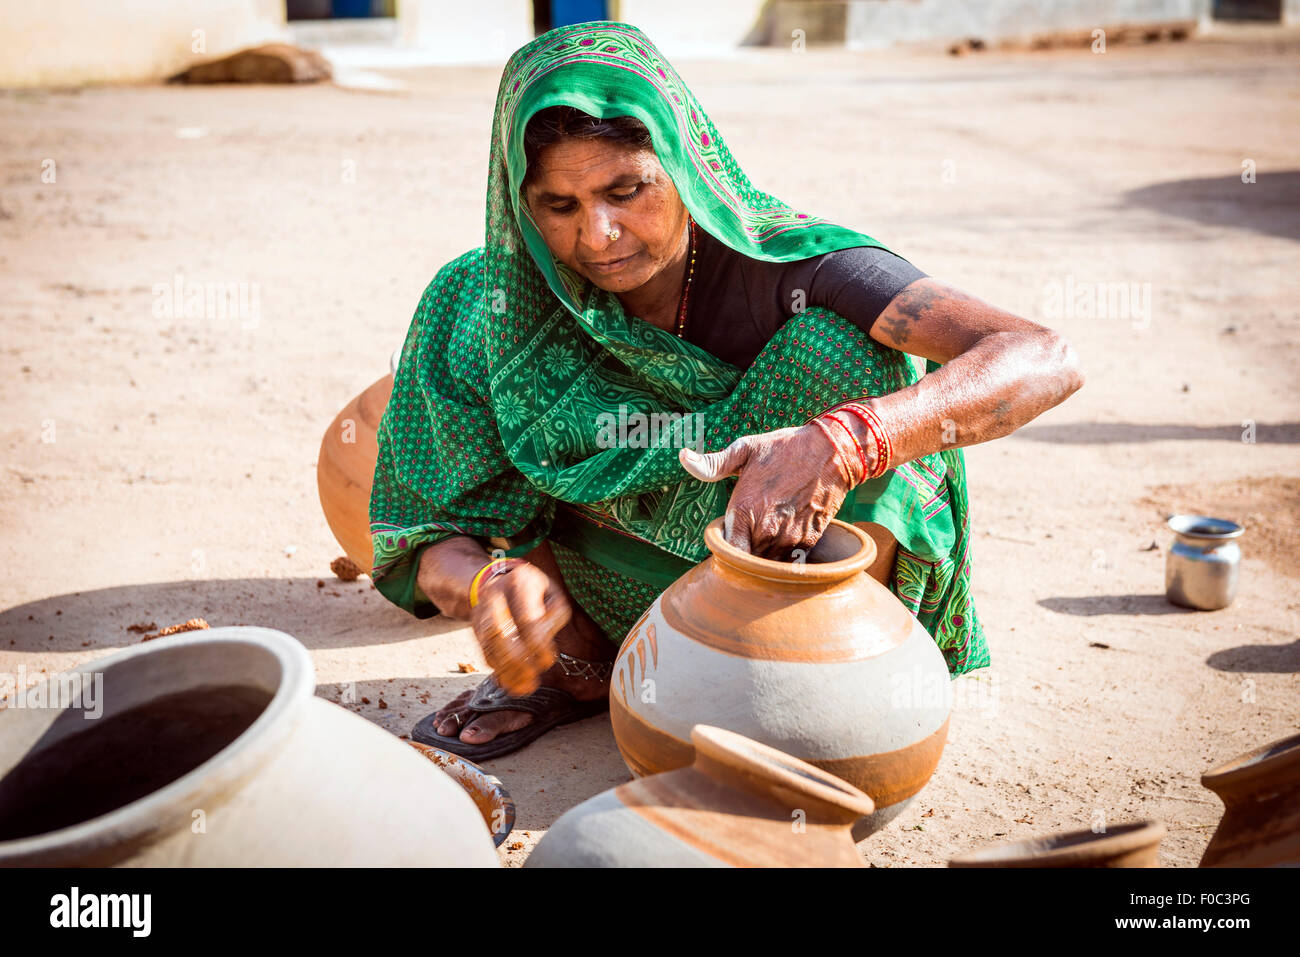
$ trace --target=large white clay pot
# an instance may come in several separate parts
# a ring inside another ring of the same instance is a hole
[[[933,775],[946,741],[952,692],[946,663],[932,637],[888,589],[864,573],[876,555],[873,541],[857,527],[834,520],[803,563],[778,562],[758,557],[726,543],[719,518],[706,527],[705,543],[713,554],[666,589],[629,633],[616,660],[611,689],[611,723],[620,752],[634,775],[656,774],[692,764],[691,728],[698,723],[726,728],[823,769],[870,795],[878,810],[854,828],[859,839],[893,818]]]
[[[500,866],[487,828],[468,793],[409,746],[360,717],[314,695],[315,675],[307,650],[288,635],[270,629],[238,627],[160,639],[51,678],[13,699],[0,714],[0,865],[181,866]]]

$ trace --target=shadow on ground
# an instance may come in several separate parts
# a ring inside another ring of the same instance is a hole
[[[1239,424],[1216,426],[1200,426],[1176,424],[1096,423],[1071,424],[1025,427],[1012,434],[1011,438],[1031,441],[1081,445],[1138,443],[1159,441],[1220,440],[1242,443],[1243,427]],[[1300,444],[1300,423],[1280,423],[1274,424],[1256,423],[1255,439],[1256,444]]]
[[[429,636],[463,627],[463,623],[442,616],[420,620],[391,604],[363,578],[353,582],[311,578],[264,578],[181,581],[125,586],[65,594],[22,604],[0,613],[0,651],[78,651],[84,648],[122,647],[137,644],[142,636],[127,630],[130,625],[154,623],[158,629],[203,617],[211,627],[253,625],[283,630],[313,650],[390,643]]]
[[[1283,674],[1300,672],[1300,638],[1288,644],[1280,645],[1254,644],[1237,646],[1213,653],[1205,661],[1211,667],[1224,672],[1276,673]]]
[[[1065,596],[1044,598],[1038,601],[1039,605],[1053,612],[1077,616],[1197,614],[1197,612],[1171,604],[1163,594],[1104,595],[1069,597]]]
[[[1289,239],[1300,239],[1300,170],[1273,171],[1256,169],[1255,183],[1243,183],[1240,174],[1224,177],[1185,179],[1154,184],[1127,192],[1124,196],[1124,208],[1133,205],[1149,208],[1161,213],[1210,225],[1234,227]]]

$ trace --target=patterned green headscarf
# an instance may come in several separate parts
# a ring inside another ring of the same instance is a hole
[[[701,534],[708,521],[724,512],[736,480],[705,484],[688,475],[678,461],[678,448],[695,443],[685,429],[695,425],[705,450],[718,450],[742,434],[801,422],[849,397],[890,393],[918,379],[909,357],[879,345],[829,310],[811,309],[800,317],[799,330],[823,337],[807,347],[808,356],[844,359],[834,382],[811,366],[804,382],[758,363],[745,373],[688,342],[624,311],[617,295],[601,290],[554,260],[520,192],[526,170],[523,136],[529,118],[546,107],[568,104],[596,117],[634,116],[648,127],[657,156],[698,225],[730,248],[754,259],[786,263],[849,247],[882,245],[870,237],[797,210],[752,186],[691,91],[643,33],[624,22],[593,22],[550,31],[517,51],[505,66],[496,100],[489,163],[485,245],[447,264],[429,286],[412,323],[379,437],[379,459],[371,505],[376,584],[397,603],[413,606],[413,556],[419,547],[458,533],[528,542],[547,534],[557,500],[588,504],[634,536],[690,563],[708,557]],[[959,535],[949,505],[945,459],[935,454],[856,489],[840,516],[890,526],[902,548],[925,563],[948,562],[955,578],[965,556],[952,554]],[[603,447],[598,422],[622,415],[693,414],[660,431],[652,448]],[[757,415],[754,382],[765,374],[762,399],[789,421]]]
[[[685,340],[625,313],[617,296],[596,288],[553,259],[519,189],[526,171],[523,130],[534,112],[555,105],[571,105],[595,117],[634,116],[649,128],[657,156],[698,225],[733,249],[758,259],[792,261],[851,246],[878,245],[874,239],[795,210],[753,187],[696,99],[672,67],[638,29],[622,23],[590,23],[553,31],[516,52],[504,71],[495,111],[488,190],[487,285],[505,295],[497,326],[505,331],[489,359],[490,390],[506,453],[522,474],[547,495],[574,502],[603,502],[624,527],[680,557],[701,561],[707,555],[697,525],[684,516],[721,513],[734,483],[706,484],[688,477],[677,458],[683,437],[674,431],[660,435],[660,449],[598,448],[594,424],[601,412],[698,412],[707,437],[710,420],[722,419],[741,372]]]

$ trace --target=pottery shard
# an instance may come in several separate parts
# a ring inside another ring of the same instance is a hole
[[[330,79],[332,74],[329,62],[319,52],[297,48],[289,44],[274,43],[239,51],[220,58],[197,64],[171,78],[170,82],[193,83],[304,83]]]
[[[362,573],[362,569],[353,561],[349,557],[341,556],[331,562],[330,567],[336,577],[344,581],[355,581]]]
[[[194,618],[183,623],[166,627],[155,633],[145,635],[141,638],[142,642],[164,637],[175,634],[199,630],[204,630],[210,627],[206,620],[199,618]]]

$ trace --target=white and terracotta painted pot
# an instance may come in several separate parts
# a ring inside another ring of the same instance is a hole
[[[284,632],[240,626],[160,639],[93,662],[12,696],[0,716],[0,866],[375,866],[500,866],[488,829],[466,791],[405,743],[362,718],[314,695],[315,673],[306,649]]]
[[[698,725],[691,732],[695,761],[688,767],[632,781],[591,798],[564,814],[549,830],[526,861],[525,867],[865,867],[851,834],[852,823],[872,813],[874,806],[867,795],[820,769],[724,729]]]
[[[878,810],[854,830],[859,839],[892,818],[927,783],[938,763],[946,740],[952,692],[946,663],[933,638],[889,590],[865,573],[875,556],[874,542],[856,526],[834,520],[802,564],[761,559],[726,543],[719,518],[707,526],[704,540],[713,555],[667,588],[630,631],[617,657],[611,685],[611,722],[621,754],[634,775],[654,774],[687,766],[692,762],[691,727],[701,723],[729,729],[828,771],[871,796]]]

